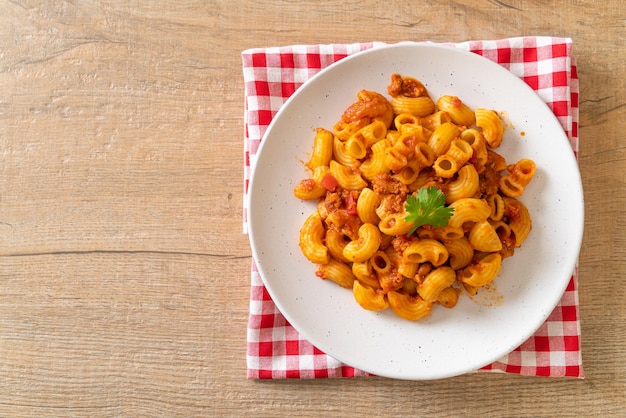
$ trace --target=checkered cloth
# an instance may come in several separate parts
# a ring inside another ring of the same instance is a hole
[[[242,53],[245,93],[244,135],[245,147],[244,194],[247,195],[251,161],[271,120],[284,102],[303,83],[323,68],[356,52],[384,45],[380,43],[356,43],[354,44],[306,45],[250,49]],[[365,372],[344,364],[322,352],[300,336],[278,310],[265,288],[253,260],[251,271],[251,287],[250,312],[247,333],[247,378],[254,379],[351,377],[370,375]],[[559,120],[570,141],[574,154],[578,156],[578,81],[575,61],[571,54],[572,43],[570,39],[549,37],[518,37],[491,41],[471,41],[447,45],[476,53],[498,63],[526,82],[547,103]],[[483,372],[501,372],[535,376],[568,377],[583,378],[576,269],[558,305],[537,332],[514,351],[478,371]],[[246,204],[244,195],[244,233],[247,233]]]

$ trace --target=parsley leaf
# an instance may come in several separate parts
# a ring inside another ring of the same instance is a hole
[[[455,209],[445,206],[446,195],[433,185],[427,188],[420,188],[416,194],[407,196],[405,207],[408,214],[404,219],[408,222],[413,222],[413,227],[407,234],[408,237],[422,225],[431,225],[435,227],[441,227],[447,225],[448,221]]]

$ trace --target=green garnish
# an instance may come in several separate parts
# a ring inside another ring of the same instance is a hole
[[[407,196],[405,208],[408,213],[405,220],[414,224],[412,228],[406,235],[409,236],[422,225],[431,225],[435,227],[441,227],[447,225],[449,219],[454,211],[454,208],[446,207],[445,205],[446,195],[433,185],[426,188],[420,188],[416,194]]]

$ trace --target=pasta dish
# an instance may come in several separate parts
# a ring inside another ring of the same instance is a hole
[[[496,151],[503,139],[504,125],[496,110],[484,108],[472,109],[456,96],[449,95],[433,98],[419,79],[393,73],[387,92],[389,98],[378,92],[361,90],[355,102],[348,106],[332,128],[319,127],[314,131],[311,157],[305,165],[310,174],[295,186],[295,198],[317,202],[317,209],[306,220],[300,231],[299,242],[303,255],[317,266],[317,277],[329,279],[352,291],[356,302],[365,309],[375,311],[391,308],[400,318],[418,320],[429,315],[435,306],[454,308],[462,291],[474,294],[494,280],[500,271],[504,259],[513,255],[530,233],[532,224],[529,211],[519,198],[535,174],[536,164],[529,158],[510,163]]]

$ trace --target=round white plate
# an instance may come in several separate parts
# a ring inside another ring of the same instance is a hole
[[[320,72],[296,91],[273,119],[259,149],[251,178],[248,207],[249,235],[253,254],[266,288],[279,309],[301,335],[327,354],[351,366],[381,376],[403,379],[435,379],[453,376],[476,370],[506,355],[533,334],[555,307],[567,286],[577,260],[583,234],[583,194],[578,166],[564,131],[547,105],[523,82],[504,68],[478,55],[449,47],[429,44],[401,43],[361,52],[343,59]],[[510,163],[528,157],[537,163],[536,175],[521,200],[528,206],[533,220],[533,229],[528,239],[513,257],[507,258],[491,292],[491,303],[478,303],[463,295],[454,309],[436,306],[428,318],[415,322],[400,319],[389,309],[379,313],[364,310],[355,302],[352,292],[315,276],[316,267],[302,255],[298,245],[299,231],[306,217],[316,209],[316,203],[300,201],[293,196],[294,185],[308,175],[302,163],[311,155],[315,127],[331,129],[347,106],[354,102],[358,91],[365,88],[385,94],[392,72],[421,79],[434,99],[444,94],[456,95],[472,108],[484,107],[503,112],[507,117],[504,143],[498,150]]]

